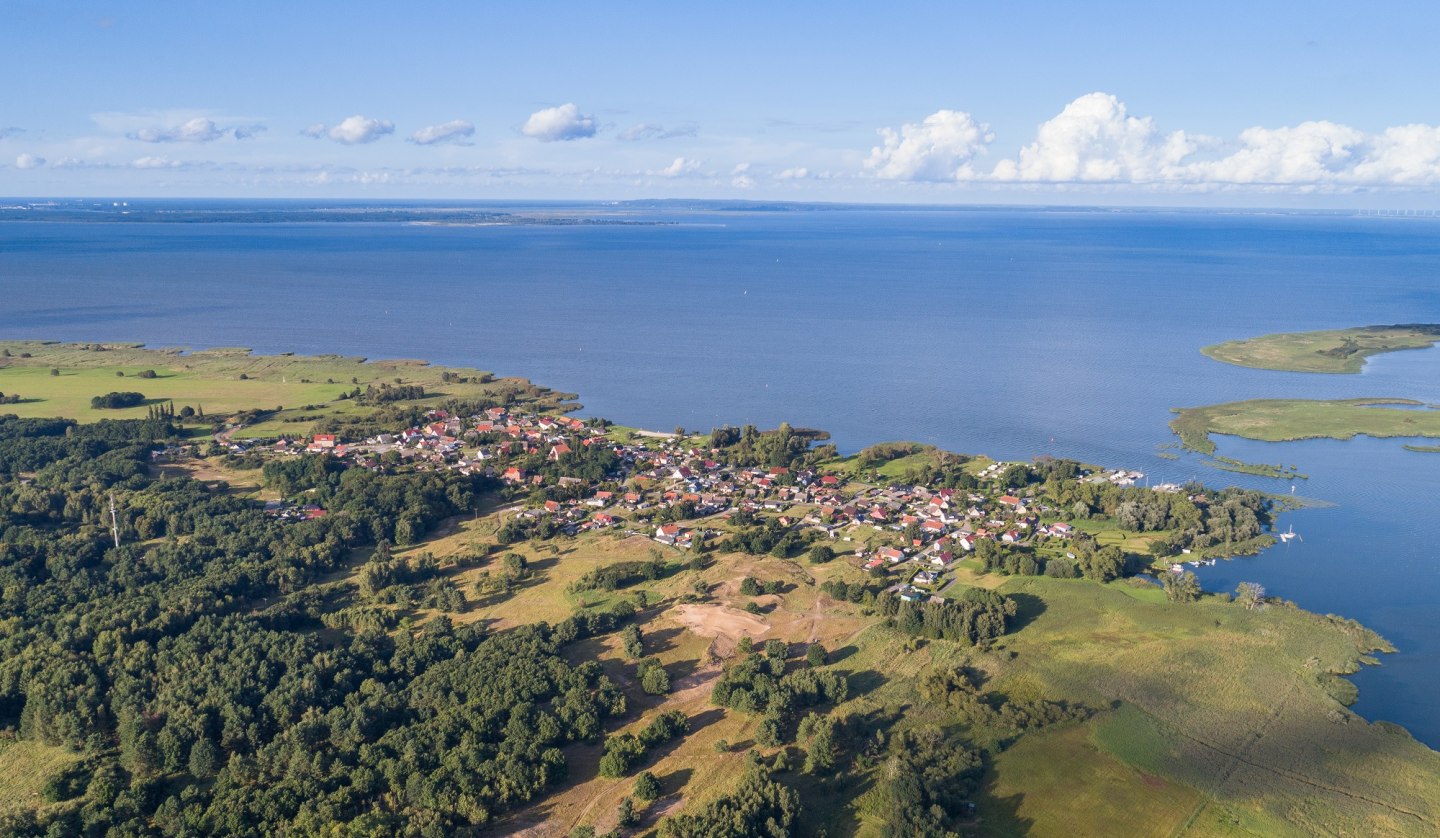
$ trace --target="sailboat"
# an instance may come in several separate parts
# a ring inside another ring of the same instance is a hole
[[[1292,539],[1299,537],[1293,530],[1293,523],[1286,532],[1276,534],[1278,538],[1281,542],[1288,542]]]

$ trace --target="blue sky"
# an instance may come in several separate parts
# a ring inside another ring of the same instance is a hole
[[[10,0],[0,38],[11,81],[0,104],[0,195],[557,198],[703,197],[848,201],[1432,206],[1440,183],[1440,52],[1431,43],[1440,26],[1440,4],[1327,2],[722,4],[616,3],[409,4],[358,2],[81,2]]]

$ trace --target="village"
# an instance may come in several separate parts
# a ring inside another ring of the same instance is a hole
[[[226,441],[230,454],[278,458],[310,454],[339,458],[357,467],[379,469],[398,465],[484,476],[499,482],[512,502],[506,511],[520,524],[545,522],[552,531],[571,536],[612,529],[682,551],[717,540],[740,523],[772,522],[810,542],[828,545],[837,558],[848,560],[906,600],[935,598],[955,580],[950,571],[984,542],[1031,548],[1040,546],[1073,560],[1067,546],[1078,528],[1033,492],[1003,485],[1003,477],[1015,463],[974,460],[975,490],[966,490],[902,483],[864,482],[824,463],[812,468],[746,466],[723,462],[721,449],[708,447],[709,437],[630,431],[599,421],[517,412],[494,406],[478,416],[457,416],[440,409],[428,410],[423,424],[353,442],[325,432],[302,439]],[[271,500],[267,513],[289,521],[320,517],[327,511],[304,502]],[[1086,470],[1076,480],[1132,487],[1145,475],[1131,470]],[[577,477],[580,464],[607,450],[605,472]],[[1179,485],[1161,485],[1154,491],[1181,492]]]

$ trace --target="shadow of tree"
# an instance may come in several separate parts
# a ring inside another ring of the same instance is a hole
[[[1045,603],[1041,598],[1032,594],[1023,592],[1006,594],[1017,603],[1017,612],[1011,625],[1011,631],[1018,631],[1026,627],[1046,611]]]

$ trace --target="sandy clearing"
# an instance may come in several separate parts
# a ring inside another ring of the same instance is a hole
[[[733,653],[742,635],[757,640],[771,629],[765,621],[754,615],[736,608],[721,605],[683,604],[675,607],[672,611],[673,618],[687,629],[698,635],[716,639],[717,652],[726,655]]]

